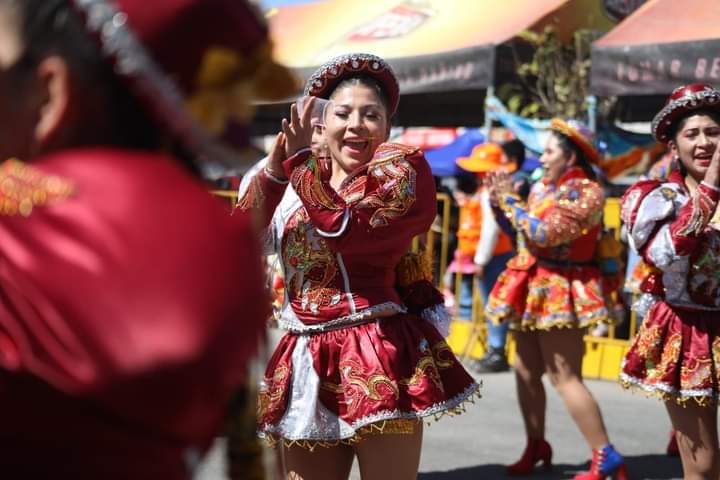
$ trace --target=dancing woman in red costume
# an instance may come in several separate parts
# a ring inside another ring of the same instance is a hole
[[[432,299],[428,306],[442,303],[442,296],[422,282],[410,283],[404,277],[409,270],[397,269],[415,236],[427,232],[435,215],[435,189],[430,169],[419,149],[387,142],[391,117],[398,106],[399,88],[393,72],[384,60],[371,55],[355,54],[338,57],[319,69],[308,81],[305,94],[332,100],[325,118],[325,142],[332,161],[327,169],[311,153],[310,99],[301,118],[293,105],[290,122],[284,121],[278,145],[284,145],[289,157],[282,164],[278,148],[271,154],[266,168],[257,174],[240,203],[240,208],[260,207],[271,214],[290,184],[294,199],[283,199],[281,221],[272,225],[286,280],[286,303],[279,324],[287,330],[269,363],[259,397],[261,435],[281,443],[288,471],[305,479],[347,479],[355,454],[364,478],[415,479],[419,465],[423,418],[455,410],[477,393],[479,387],[464,370],[434,325],[424,318],[440,317],[438,306],[419,312],[411,299]],[[405,295],[401,300],[398,284]]]
[[[546,372],[593,452],[591,471],[576,476],[576,480],[601,479],[615,473],[625,478],[624,460],[610,444],[597,403],[582,381],[581,366],[584,349],[583,335],[586,328],[606,319],[608,315],[601,289],[601,273],[595,263],[596,246],[601,230],[604,195],[591,166],[598,161],[598,154],[581,128],[556,119],[551,122],[551,135],[541,158],[545,173],[544,178],[534,185],[526,204],[513,193],[508,176],[494,176],[489,183],[499,206],[518,232],[518,254],[508,262],[507,269],[499,278],[490,296],[486,313],[493,321],[509,321],[516,343],[516,360],[515,367],[518,395],[527,436],[527,445],[520,461],[506,468],[510,475],[529,474],[540,460],[548,469],[551,465],[552,449],[545,439],[545,392],[541,378]]]
[[[708,85],[692,84],[675,90],[652,122],[653,133],[657,140],[668,145],[680,168],[671,171],[666,181],[652,180],[639,182],[629,189],[623,198],[622,217],[628,228],[630,244],[641,254],[650,271],[641,285],[642,296],[636,306],[645,319],[624,361],[621,376],[622,384],[656,395],[664,400],[675,430],[686,479],[717,478],[720,473],[720,457],[718,452],[717,411],[720,358],[720,287],[717,273],[720,268],[720,222],[716,214],[720,190],[720,92]]]

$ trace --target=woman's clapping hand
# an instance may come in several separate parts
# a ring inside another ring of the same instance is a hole
[[[488,191],[490,197],[491,203],[497,205],[498,203],[499,197],[513,192],[512,177],[506,172],[494,172],[487,175],[484,180],[484,184]]]

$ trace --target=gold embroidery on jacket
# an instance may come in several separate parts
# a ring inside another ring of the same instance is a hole
[[[29,217],[35,207],[50,205],[70,197],[74,191],[74,186],[70,181],[54,175],[49,175],[16,159],[9,159],[0,166],[0,216],[12,216],[19,215]]]
[[[358,203],[358,207],[375,209],[369,221],[371,227],[375,228],[388,225],[391,220],[405,215],[416,200],[416,171],[404,157],[390,161],[369,166],[369,173],[378,181],[378,188]]]

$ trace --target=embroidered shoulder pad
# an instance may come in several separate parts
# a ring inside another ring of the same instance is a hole
[[[630,225],[634,224],[638,208],[642,199],[649,193],[661,185],[661,182],[657,180],[643,180],[637,182],[628,189],[623,196],[621,202],[621,218],[624,223]]]
[[[34,207],[47,205],[70,197],[74,190],[73,184],[69,181],[57,176],[47,174],[16,159],[10,159],[0,164],[0,216],[12,216],[19,215],[27,217],[31,214]]]
[[[372,159],[372,163],[379,163],[411,155],[419,151],[419,148],[395,143],[382,143],[377,149]]]

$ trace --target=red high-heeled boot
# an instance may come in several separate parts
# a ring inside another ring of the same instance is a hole
[[[573,480],[604,480],[609,477],[615,478],[617,480],[627,480],[626,466],[623,458],[610,443],[601,449],[594,449],[592,452],[592,463],[589,471],[576,475]]]
[[[545,470],[548,471],[552,469],[552,448],[550,444],[542,438],[528,438],[526,447],[519,461],[511,465],[506,467],[507,474],[515,476],[520,475],[526,475],[531,473],[537,463],[542,461]]]

